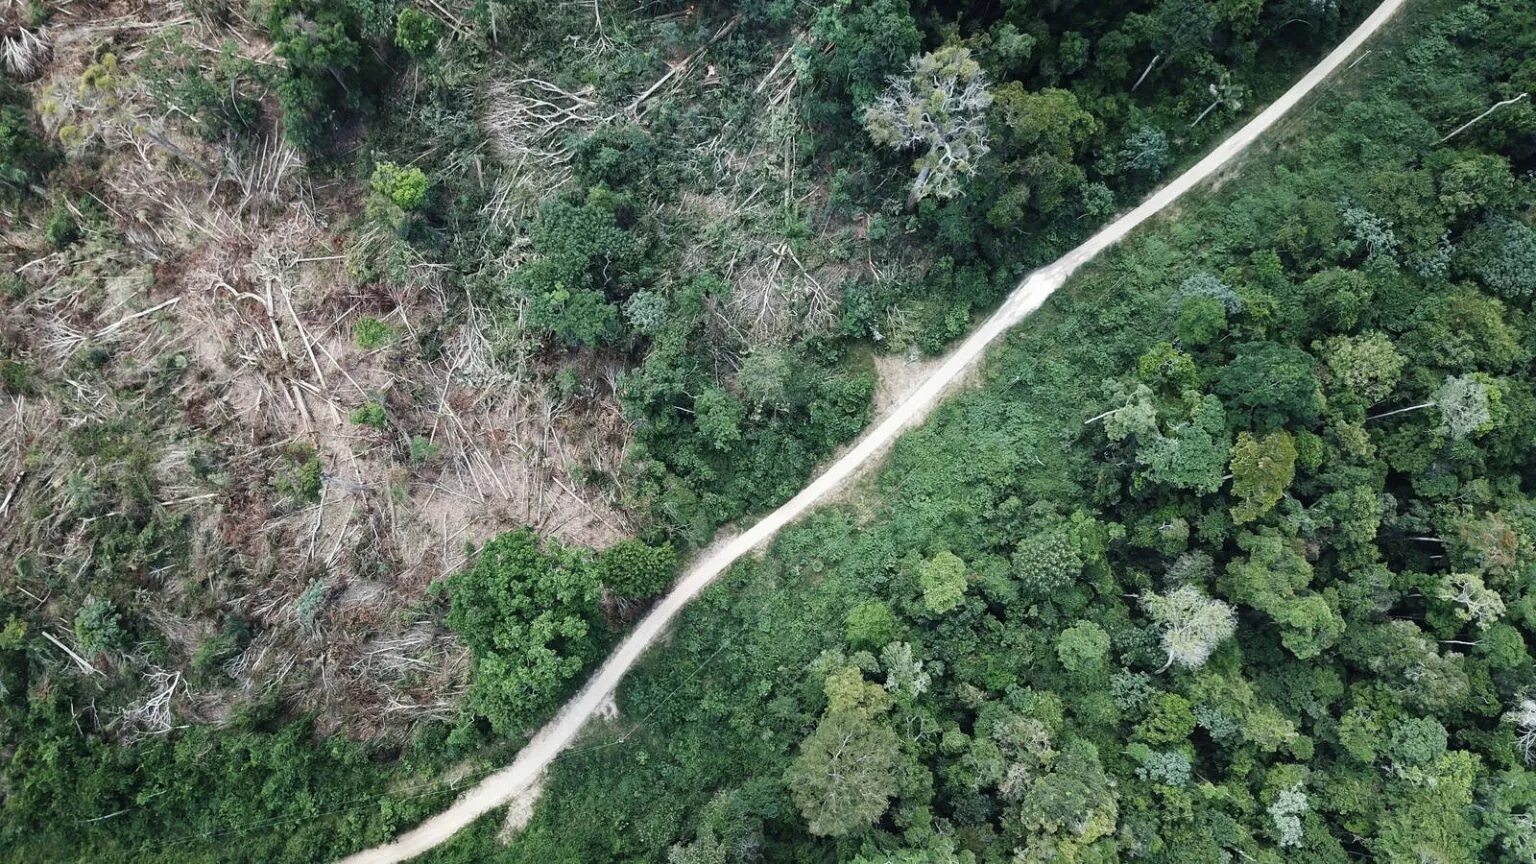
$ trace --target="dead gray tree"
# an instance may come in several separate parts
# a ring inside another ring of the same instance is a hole
[[[965,47],[950,45],[909,61],[907,77],[891,77],[887,91],[866,113],[865,126],[874,142],[900,150],[923,149],[916,163],[917,172],[906,205],[910,211],[920,199],[932,194],[945,199],[962,193],[961,178],[975,174],[977,162],[989,152],[984,112],[992,100],[984,72]]]

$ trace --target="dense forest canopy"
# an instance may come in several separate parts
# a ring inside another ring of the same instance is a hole
[[[1220,188],[1096,264],[993,359],[986,384],[903,442],[861,506],[826,512],[793,531],[710,596],[624,693],[614,748],[593,739],[558,766],[535,821],[504,850],[484,830],[431,860],[1007,862],[1036,861],[1529,861],[1533,846],[1531,596],[1535,552],[1531,295],[1508,284],[1530,231],[1534,116],[1515,103],[1447,141],[1448,132],[1529,86],[1518,45],[1530,45],[1536,20],[1524,4],[1419,3],[1364,64]]]
[[[1059,0],[545,4],[518,0],[199,0],[182,4],[0,4],[0,390],[0,495],[0,860],[321,861],[379,842],[428,815],[522,744],[718,529],[786,500],[878,411],[890,383],[957,340],[1020,279],[1174,174],[1279,92],[1370,9],[1357,0]],[[1536,852],[1536,697],[1528,638],[1536,628],[1536,507],[1532,507],[1536,266],[1536,12],[1523,0],[1415,0],[1366,55],[1221,181],[1084,272],[991,358],[985,382],[903,441],[854,502],[817,513],[706,595],[620,694],[620,718],[558,762],[530,826],[503,833],[500,814],[429,857],[445,861],[707,862],[1530,861]]]

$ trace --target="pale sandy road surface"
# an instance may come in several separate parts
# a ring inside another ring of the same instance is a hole
[[[1036,309],[1077,269],[1235,158],[1345,62],[1407,1],[1386,0],[1346,39],[1279,98],[1190,169],[1054,263],[1029,274],[985,323],[945,357],[941,366],[854,445],[793,498],[742,533],[717,543],[694,560],[672,590],[642,619],[573,699],[537,734],[508,767],[486,777],[439,814],[388,843],[347,857],[340,864],[397,864],[440,845],[481,816],[535,787],[538,778],[614,691],[645,650],[663,634],[677,614],[738,559],[753,551],[876,461],[900,432],[927,419],[944,394],[975,366],[992,343]]]

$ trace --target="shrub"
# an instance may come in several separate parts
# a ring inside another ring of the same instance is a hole
[[[108,600],[89,597],[77,612],[74,621],[74,631],[81,653],[87,657],[119,649],[126,639],[126,634],[122,627],[120,618],[115,608]]]
[[[636,539],[625,539],[603,552],[597,562],[598,575],[603,585],[619,597],[634,599],[650,597],[664,590],[676,573],[678,558],[671,545],[649,546]]]
[[[10,272],[0,272],[0,297],[13,301],[20,301],[29,293],[30,287],[24,279]]]
[[[61,250],[75,243],[80,237],[80,232],[78,224],[70,210],[64,204],[59,204],[51,212],[44,226],[44,235],[48,242],[53,248]]]
[[[370,185],[373,192],[380,194],[402,210],[408,212],[417,209],[424,202],[428,183],[426,175],[421,169],[414,166],[402,166],[393,162],[385,161],[377,164],[370,180]]]
[[[23,363],[7,359],[0,361],[0,390],[13,395],[34,395],[37,390],[31,367]]]
[[[287,464],[278,474],[273,485],[279,493],[300,502],[314,502],[320,499],[322,480],[322,468],[316,449],[311,445],[301,444],[290,447],[286,452]]]
[[[193,671],[202,676],[209,676],[242,651],[250,639],[250,629],[248,623],[240,618],[236,617],[229,620],[218,635],[211,637],[200,645],[192,657]]]
[[[419,467],[436,461],[440,455],[440,448],[428,439],[420,436],[412,436],[409,447],[409,460],[412,465]]]
[[[51,164],[52,154],[33,130],[28,113],[28,98],[25,92],[0,80],[0,190],[11,190],[19,195],[26,192],[29,186]]]
[[[412,7],[401,9],[397,17],[393,43],[413,56],[418,57],[431,53],[440,37],[442,28],[441,22],[436,18]]]
[[[295,611],[302,625],[307,628],[312,628],[320,611],[322,611],[330,594],[330,585],[325,579],[315,579],[306,588],[295,602]]]
[[[380,320],[370,317],[363,317],[358,320],[354,326],[354,339],[358,347],[367,350],[381,348],[393,342],[397,336],[394,329]]]
[[[0,628],[0,651],[12,651],[22,648],[25,643],[25,637],[28,629],[26,622],[12,615],[8,615],[4,628]]]
[[[387,414],[383,405],[377,402],[368,402],[352,411],[349,416],[350,421],[357,425],[367,426],[383,430],[387,423]]]
[[[852,646],[868,648],[877,648],[885,645],[893,639],[897,631],[898,623],[891,609],[886,603],[876,600],[867,600],[850,610],[845,619],[846,630],[845,634],[847,642]]]

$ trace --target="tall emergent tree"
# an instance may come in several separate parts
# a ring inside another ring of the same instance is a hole
[[[897,792],[904,759],[901,742],[884,716],[890,710],[890,698],[883,687],[865,681],[857,668],[847,666],[827,676],[824,686],[829,706],[813,732],[802,741],[797,756],[784,772],[784,780],[813,835],[839,837],[862,831],[882,815]]]
[[[906,203],[909,210],[930,194],[946,199],[961,193],[960,179],[975,173],[977,162],[989,151],[984,113],[992,100],[986,76],[967,48],[948,44],[938,50],[910,60],[906,77],[893,76],[885,93],[867,111],[864,124],[874,142],[900,150],[925,148],[915,165],[918,172]]]
[[[884,813],[895,791],[895,778],[900,758],[900,743],[895,733],[886,725],[856,712],[829,712],[801,745],[799,753],[785,773],[785,781],[806,819],[809,831],[818,836],[843,836],[864,829]]]

